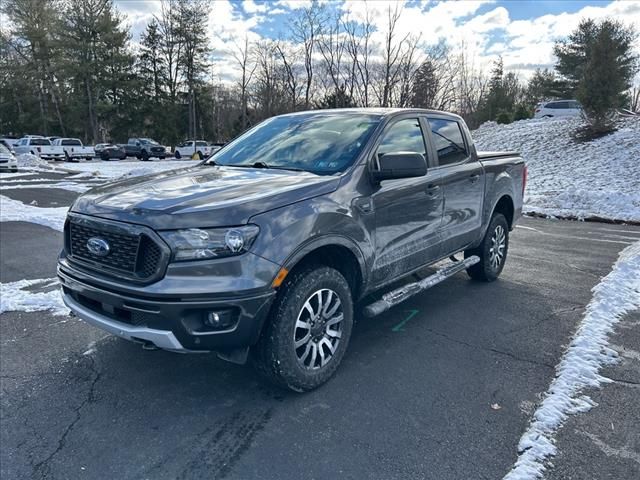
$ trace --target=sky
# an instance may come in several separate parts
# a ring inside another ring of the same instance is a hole
[[[427,0],[346,0],[342,1],[316,0],[343,18],[361,21],[368,12],[375,28],[372,41],[381,45],[386,29],[386,13],[389,6],[393,9],[398,5],[402,7],[402,15],[398,24],[399,37],[408,33],[419,34],[423,50],[443,40],[454,48],[463,45],[480,68],[490,69],[491,62],[501,56],[506,71],[515,71],[525,80],[538,68],[552,67],[555,62],[552,51],[554,42],[567,36],[583,18],[612,18],[634,26],[640,32],[640,0],[616,0],[612,1],[590,0],[469,0],[449,1]],[[312,0],[211,0],[211,8],[208,18],[203,13],[203,21],[207,21],[214,73],[222,82],[233,82],[238,76],[232,53],[246,36],[251,40],[287,38],[288,25],[299,9],[309,5]],[[123,13],[136,41],[150,19],[160,11],[160,0],[115,0],[118,9]],[[640,53],[640,40],[635,47]]]

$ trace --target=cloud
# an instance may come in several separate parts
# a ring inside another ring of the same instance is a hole
[[[388,11],[403,10],[396,27],[396,38],[401,39],[410,34],[420,36],[421,46],[426,48],[443,40],[455,49],[463,45],[468,56],[475,57],[475,64],[488,70],[491,62],[501,54],[506,70],[516,70],[525,79],[537,68],[554,66],[553,47],[555,41],[566,36],[576,28],[581,19],[589,17],[599,19],[607,17],[620,20],[627,24],[640,25],[640,2],[620,0],[585,7],[574,13],[562,13],[554,15],[543,15],[525,20],[512,20],[509,11],[509,4],[497,6],[495,0],[446,1],[423,0],[401,1],[391,0],[327,2],[323,0],[329,11],[337,11],[344,19],[364,23],[367,13],[374,28],[371,41],[380,56],[388,21]],[[250,41],[287,36],[287,31],[283,25],[295,10],[311,6],[311,0],[282,0],[267,2],[260,0],[246,0],[242,1],[219,0],[212,2],[207,25],[215,73],[222,81],[233,81],[239,76],[233,53],[246,36]],[[161,7],[160,0],[116,0],[117,7],[126,17],[135,41],[154,14],[159,14]]]
[[[255,13],[263,13],[268,10],[268,5],[263,2],[251,0],[244,0],[242,3],[242,7],[245,12],[250,14]]]

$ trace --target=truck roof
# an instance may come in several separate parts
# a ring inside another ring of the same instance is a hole
[[[358,107],[354,108],[343,108],[333,109],[311,110],[290,113],[279,115],[280,116],[287,116],[308,115],[312,114],[316,115],[321,114],[337,114],[341,113],[348,114],[366,114],[384,117],[405,113],[428,114],[446,115],[456,119],[460,119],[462,118],[453,113],[449,112],[419,108],[401,108],[379,107]]]

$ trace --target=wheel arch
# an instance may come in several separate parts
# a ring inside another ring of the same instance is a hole
[[[283,267],[287,269],[289,275],[293,272],[315,264],[329,266],[336,269],[345,277],[351,288],[354,300],[358,299],[364,291],[364,286],[367,280],[365,259],[363,254],[353,242],[345,237],[337,236],[327,236],[311,240],[296,250],[285,262]]]
[[[504,215],[507,221],[510,231],[513,227],[515,209],[513,200],[511,196],[507,194],[503,194],[498,200],[494,206],[490,219],[494,213],[500,213]]]

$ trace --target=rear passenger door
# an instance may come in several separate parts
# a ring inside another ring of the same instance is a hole
[[[444,196],[444,210],[441,230],[443,243],[441,252],[443,256],[459,251],[475,241],[480,234],[485,183],[484,170],[465,135],[461,121],[445,116],[430,115],[428,118],[431,140],[435,150],[438,164],[437,169],[440,175],[440,180]]]

